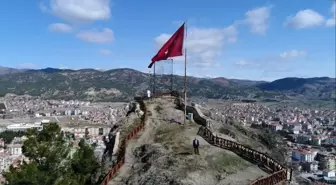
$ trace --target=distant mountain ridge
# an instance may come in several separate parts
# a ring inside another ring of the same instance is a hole
[[[22,72],[26,71],[25,70],[21,69],[18,69],[6,67],[0,66],[0,75],[12,74]]]
[[[23,71],[26,72],[39,72],[50,73],[67,72],[77,72],[75,71],[84,72],[99,72],[99,70],[89,68],[79,69],[78,70],[68,69],[51,68],[49,67],[50,68],[38,69],[28,69]]]
[[[41,72],[50,73],[65,72],[73,72],[77,70],[66,69],[50,68],[45,68],[43,69],[29,69],[24,71],[27,72]]]
[[[261,90],[270,91],[277,91],[287,93],[293,93],[300,94],[306,96],[324,98],[335,98],[336,86],[336,80],[335,78],[323,77],[305,78],[289,77],[287,78],[279,79],[272,82],[259,84],[255,86],[261,89]]]
[[[147,89],[152,89],[153,80],[150,75],[133,69],[125,68],[102,71],[91,69],[81,69],[77,70],[69,69],[48,68],[42,69],[29,69],[25,70],[0,67],[0,96],[9,93],[22,94],[39,95],[45,98],[82,99],[97,101],[113,101],[126,100],[136,95],[144,94]],[[188,95],[210,98],[238,99],[251,98],[284,98],[288,96],[296,96],[313,99],[321,99],[330,100],[335,98],[336,79],[327,77],[305,78],[297,78],[293,77],[280,79],[271,82],[234,79],[229,79],[221,77],[215,78],[208,78],[188,77]],[[171,87],[171,75],[161,75],[157,76],[156,85],[158,91],[168,91]],[[182,90],[184,80],[183,76],[174,75],[174,89]]]
[[[257,85],[260,87],[264,89],[265,90],[290,90],[297,87],[302,86],[306,84],[319,83],[331,83],[335,81],[335,79],[334,78],[324,77],[305,78],[290,77],[286,77],[288,78],[279,79],[269,83],[264,83]]]

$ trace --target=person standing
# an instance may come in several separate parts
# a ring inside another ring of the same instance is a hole
[[[150,90],[147,90],[147,96],[150,100],[151,97],[151,93]]]
[[[195,138],[193,141],[194,153],[198,155],[199,155],[199,141]]]

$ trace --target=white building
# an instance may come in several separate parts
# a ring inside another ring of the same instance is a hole
[[[45,124],[50,123],[50,120],[46,119],[44,119],[40,121],[42,122],[40,123]]]
[[[270,125],[269,123],[269,128],[274,131],[282,130],[283,128],[283,126],[281,124],[277,123],[271,123]]]
[[[79,115],[81,112],[82,111],[78,109],[77,108],[74,112],[75,115]]]
[[[97,136],[104,135],[108,135],[111,129],[112,128],[106,127],[88,127],[84,128],[87,129],[89,133],[90,136]]]
[[[63,131],[67,131],[73,133],[74,133],[77,138],[83,138],[85,135],[86,130],[88,131],[89,135],[95,137],[95,136],[108,135],[111,129],[112,128],[106,127],[77,127],[73,128],[63,127],[62,129]]]
[[[6,128],[7,130],[16,131],[24,131],[28,129],[35,128],[38,130],[42,130],[43,129],[43,125],[42,127],[41,123],[28,124],[24,123],[20,123],[18,124],[12,124],[7,126]]]
[[[336,173],[335,175],[335,171],[323,171],[323,176],[328,177],[335,177]]]
[[[11,156],[12,155],[22,155],[22,144],[9,144],[11,145],[7,145],[8,150]]]
[[[285,128],[293,132],[296,131],[301,131],[302,129],[302,125],[296,122],[287,122],[286,124],[285,122],[284,128]]]
[[[12,164],[12,160],[9,155],[8,153],[0,153],[0,173],[8,169],[11,164]]]
[[[293,150],[292,153],[292,158],[297,161],[304,162],[313,162],[316,155],[317,155],[317,151],[313,151],[301,149],[296,149],[298,150]]]

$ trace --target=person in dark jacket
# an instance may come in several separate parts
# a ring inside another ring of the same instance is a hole
[[[193,145],[195,154],[199,155],[199,141],[195,138],[193,141]]]

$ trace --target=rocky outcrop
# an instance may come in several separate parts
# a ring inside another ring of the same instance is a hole
[[[115,108],[110,107],[109,110],[109,119],[112,123],[113,124],[114,124],[120,120],[120,119],[125,117],[127,114],[129,110],[129,105],[125,105],[127,106],[113,107]]]

